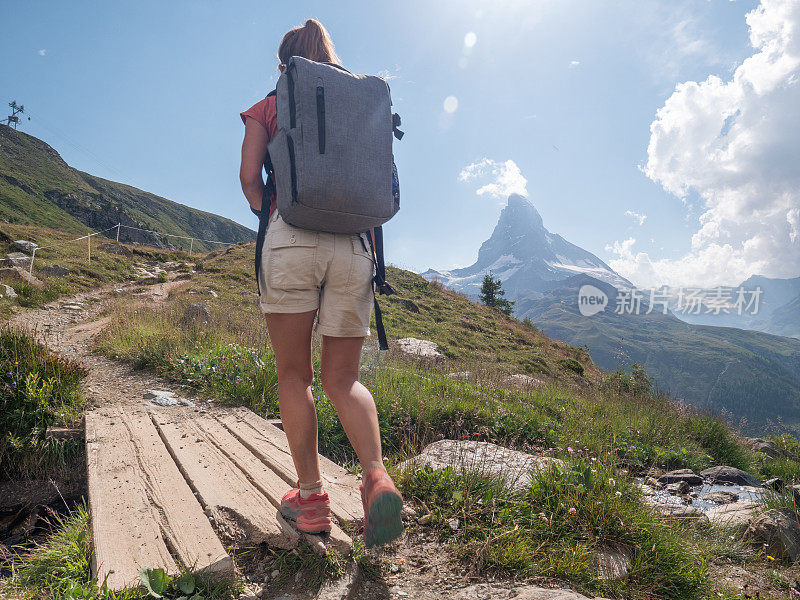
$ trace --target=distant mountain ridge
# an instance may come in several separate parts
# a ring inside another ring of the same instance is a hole
[[[156,231],[162,233],[230,243],[255,240],[255,232],[229,219],[180,204],[130,186],[100,178],[77,170],[67,165],[56,151],[44,141],[0,124],[0,221],[40,225],[70,231],[85,233],[87,227],[96,230],[106,229],[120,223],[132,227]],[[120,241],[144,243],[158,247],[171,247],[176,239],[123,228],[120,233]],[[195,242],[194,249],[201,250],[219,247],[214,244]]]
[[[632,283],[618,274],[597,256],[569,242],[559,235],[549,232],[544,226],[541,216],[531,202],[519,195],[512,194],[502,212],[490,238],[481,245],[476,262],[469,267],[444,271],[430,269],[420,275],[429,280],[438,279],[445,285],[470,297],[477,298],[483,278],[489,272],[501,279],[508,297],[514,298],[543,292],[551,288],[554,283],[577,274],[585,274],[618,287],[632,287]]]
[[[445,271],[430,269],[421,275],[429,280],[438,279],[448,287],[476,299],[484,274],[491,272],[501,279],[508,298],[516,302],[514,314],[519,319],[528,318],[550,337],[578,347],[586,347],[596,364],[610,370],[639,362],[661,387],[687,403],[717,412],[728,412],[735,420],[746,419],[745,428],[753,431],[769,422],[781,421],[790,429],[800,434],[800,340],[737,328],[690,323],[673,313],[663,314],[663,305],[648,313],[647,293],[638,314],[616,314],[619,291],[636,287],[595,256],[547,230],[534,206],[522,197],[511,196],[490,238],[481,246],[477,262],[468,268]],[[764,291],[761,315],[754,315],[747,323],[770,320],[764,325],[786,332],[797,331],[800,300],[794,299],[800,280],[779,280],[755,276],[742,284],[746,288],[761,287]],[[605,310],[587,317],[579,311],[579,289],[590,284],[609,298]]]

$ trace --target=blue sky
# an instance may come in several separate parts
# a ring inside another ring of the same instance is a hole
[[[406,137],[394,146],[401,179],[401,213],[386,226],[387,261],[416,270],[465,266],[474,262],[480,243],[490,235],[504,200],[475,192],[492,179],[458,180],[465,166],[484,159],[515,162],[547,227],[608,261],[623,260],[620,243],[646,253],[651,261],[679,261],[690,249],[703,208],[695,191],[682,199],[662,188],[664,177],[645,175],[651,124],[679,83],[717,76],[724,80],[752,53],[744,16],[759,3],[745,0],[648,1],[538,0],[359,2],[155,2],[144,0],[134,3],[29,1],[4,8],[13,21],[0,40],[0,100],[23,102],[32,117],[21,129],[52,144],[72,166],[255,226],[238,184],[238,163],[243,127],[237,115],[275,87],[277,46],[284,31],[314,16],[328,27],[344,64],[355,72],[388,74],[396,110],[402,115]],[[454,113],[445,112],[443,102],[451,95],[458,99]],[[647,216],[643,223],[625,211]]]

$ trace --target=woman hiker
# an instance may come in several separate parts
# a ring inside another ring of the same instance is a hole
[[[322,482],[318,458],[318,431],[314,401],[311,390],[313,375],[311,338],[316,318],[316,330],[322,335],[321,378],[324,391],[333,404],[349,440],[358,457],[363,471],[361,493],[365,516],[365,546],[370,547],[387,543],[402,535],[402,498],[384,467],[376,407],[370,392],[358,381],[360,357],[365,336],[369,335],[372,304],[373,259],[356,235],[310,231],[287,224],[277,211],[274,194],[267,206],[262,206],[265,184],[261,174],[269,143],[277,133],[276,98],[271,94],[241,114],[245,127],[240,173],[242,190],[254,212],[268,211],[269,222],[259,270],[260,306],[265,315],[277,366],[280,414],[298,477],[298,486],[282,498],[281,515],[295,522],[299,530],[313,534],[331,530],[330,503]],[[279,70],[283,72],[292,55],[319,62],[340,63],[327,30],[317,21],[311,18],[302,26],[285,33],[278,50]]]

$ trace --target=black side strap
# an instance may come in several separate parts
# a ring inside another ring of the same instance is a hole
[[[379,226],[374,229],[374,239],[371,230],[366,232],[369,239],[376,266],[376,273],[373,279],[376,288],[379,294],[391,295],[396,291],[386,282],[385,275],[385,266],[383,246],[383,238],[382,227]],[[376,294],[374,297],[375,319],[379,343],[380,350],[388,350],[388,343],[382,318],[382,313],[379,306]]]
[[[401,140],[405,133],[397,128],[401,125],[401,118],[397,112],[392,115],[393,127],[393,133],[397,140]]]
[[[264,242],[270,214],[269,209],[271,202],[271,198],[276,194],[276,190],[274,182],[274,171],[270,155],[268,152],[264,162],[264,168],[267,174],[267,178],[262,199],[261,211],[257,211],[251,207],[251,211],[259,218],[259,223],[256,241],[255,260],[255,274],[258,292],[260,295],[259,271],[260,271]],[[276,90],[272,90],[267,96],[276,96]]]

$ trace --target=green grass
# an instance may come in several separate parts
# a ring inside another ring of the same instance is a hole
[[[58,441],[45,439],[46,428],[53,425],[74,426],[81,422],[85,400],[80,391],[80,381],[86,373],[80,364],[53,353],[27,333],[5,328],[0,331],[0,437],[0,477],[43,476],[67,468],[82,454],[82,444],[78,441]]]
[[[12,576],[0,582],[0,593],[23,600],[45,598],[49,600],[136,600],[156,597],[143,587],[113,592],[92,576],[91,568],[92,548],[89,515],[85,506],[80,506],[66,516],[53,516],[51,524],[53,532],[44,543],[23,554],[9,559]],[[150,572],[142,576],[148,578],[152,589],[163,591],[160,595],[171,600],[189,596],[196,600],[211,599],[225,600],[237,597],[241,587],[238,581],[185,574],[169,578],[161,572]]]
[[[442,536],[462,559],[478,570],[520,578],[539,576],[568,580],[583,591],[634,599],[645,598],[680,599],[699,597],[707,588],[705,560],[668,525],[655,517],[635,488],[615,474],[612,467],[601,462],[578,460],[563,471],[554,467],[534,474],[530,488],[516,493],[508,491],[499,480],[477,474],[460,474],[449,469],[433,471],[428,467],[407,473],[399,480],[405,494],[423,500],[431,511]],[[630,549],[632,560],[630,575],[623,581],[606,581],[597,578],[591,559],[595,550],[607,544],[621,544]],[[455,532],[447,524],[454,517],[460,521]]]

